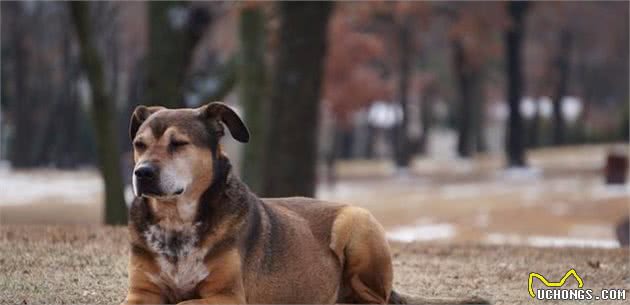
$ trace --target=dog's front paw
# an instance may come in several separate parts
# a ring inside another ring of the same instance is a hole
[[[218,295],[210,298],[198,299],[189,300],[178,303],[177,305],[191,305],[212,304],[246,304],[244,297],[240,298],[236,296],[230,296]]]

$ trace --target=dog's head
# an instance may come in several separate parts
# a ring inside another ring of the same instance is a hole
[[[213,171],[213,164],[220,153],[219,140],[224,134],[223,124],[228,127],[233,137],[240,142],[247,142],[249,138],[249,133],[245,125],[235,112],[223,103],[214,102],[196,109],[169,109],[162,107],[154,107],[138,106],[132,114],[129,133],[133,144],[135,166],[133,174],[133,188],[135,196],[141,196],[162,199],[173,199],[183,194],[191,195],[201,192],[212,183]]]

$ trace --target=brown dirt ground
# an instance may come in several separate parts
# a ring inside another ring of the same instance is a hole
[[[529,272],[543,273],[549,280],[558,279],[570,268],[575,268],[583,278],[585,287],[597,291],[602,288],[622,288],[630,292],[630,276],[629,251],[625,249],[551,249],[505,246],[480,246],[472,244],[411,243],[407,244],[392,243],[395,268],[395,288],[406,293],[428,297],[465,297],[476,295],[497,304],[526,304],[541,303],[531,299],[527,293],[527,280]],[[126,229],[121,227],[85,226],[27,226],[1,225],[0,230],[0,304],[116,304],[122,300],[126,290],[127,236]],[[597,301],[592,304],[623,304],[611,302]],[[575,302],[580,305],[589,302]]]

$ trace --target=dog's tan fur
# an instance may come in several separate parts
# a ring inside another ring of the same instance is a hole
[[[370,213],[361,208],[304,198],[258,199],[230,170],[229,162],[217,143],[223,132],[222,121],[236,138],[247,142],[248,132],[231,109],[221,103],[212,103],[201,108],[170,110],[162,108],[139,106],[132,117],[130,132],[136,146],[134,157],[136,164],[152,163],[162,168],[171,168],[169,175],[190,183],[167,181],[169,185],[185,185],[181,194],[141,195],[133,202],[130,214],[131,257],[129,261],[129,289],[124,304],[154,304],[161,303],[200,304],[256,303],[387,303],[392,295],[392,266],[390,252],[383,229]],[[177,148],[172,148],[174,140],[187,143]],[[181,174],[186,167],[191,172]]]

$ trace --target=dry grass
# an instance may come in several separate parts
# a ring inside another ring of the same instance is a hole
[[[127,237],[125,228],[73,226],[57,227],[33,226],[18,227],[0,226],[1,233],[0,244],[0,304],[117,304],[124,298],[126,283]]]
[[[527,273],[534,271],[544,274],[551,279],[559,278],[569,268],[574,267],[584,279],[585,287],[597,290],[604,287],[630,289],[630,268],[627,249],[602,250],[594,249],[548,249],[496,246],[452,245],[425,243],[401,244],[392,244],[395,263],[395,286],[403,292],[430,297],[464,297],[475,295],[485,298],[496,304],[528,304],[533,303],[527,293]],[[125,228],[70,226],[0,226],[0,304],[116,304],[123,299],[126,291],[127,234]],[[594,304],[609,304],[604,301]]]

